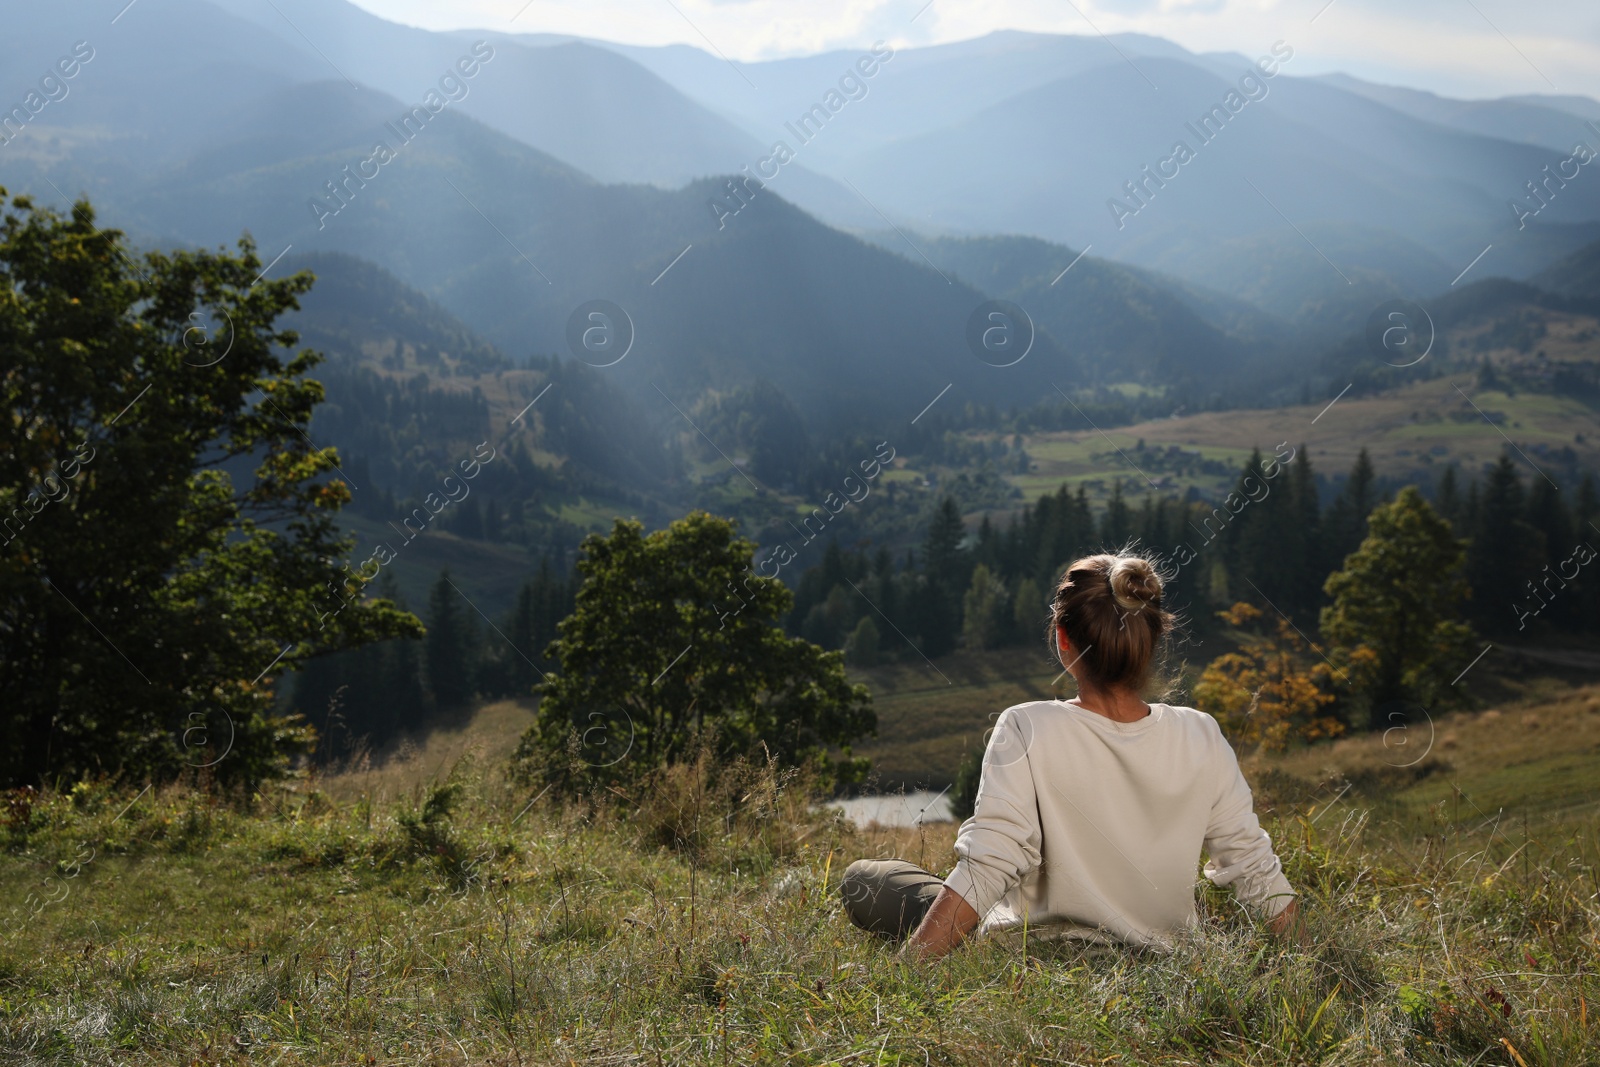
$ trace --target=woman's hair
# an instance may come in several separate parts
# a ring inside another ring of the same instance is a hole
[[[1058,630],[1064,629],[1079,658],[1071,665],[1096,688],[1142,688],[1152,671],[1158,647],[1176,621],[1162,606],[1163,582],[1154,564],[1144,556],[1125,551],[1116,554],[1106,553],[1081,558],[1068,566],[1051,601],[1051,640],[1054,647]]]

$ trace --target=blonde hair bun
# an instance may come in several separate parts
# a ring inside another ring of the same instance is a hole
[[[1161,578],[1149,560],[1139,556],[1123,555],[1116,558],[1109,571],[1108,577],[1111,592],[1118,605],[1127,612],[1141,611],[1146,605],[1159,604],[1163,587]]]

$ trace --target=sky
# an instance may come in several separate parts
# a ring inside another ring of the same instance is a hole
[[[354,0],[359,6],[390,20],[433,29],[482,28],[571,34],[641,45],[684,43],[742,62],[864,47],[881,38],[899,47],[970,39],[1000,29],[1079,34],[1138,32],[1164,37],[1194,51],[1229,51],[1256,55],[1281,38],[1296,48],[1296,73],[1346,72],[1369,80],[1424,89],[1455,97],[1478,98],[1527,93],[1578,93],[1600,99],[1600,0],[1281,0],[530,0]]]

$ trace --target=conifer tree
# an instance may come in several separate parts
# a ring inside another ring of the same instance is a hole
[[[1375,503],[1375,473],[1367,450],[1363,447],[1340,493],[1329,510],[1323,525],[1322,557],[1325,570],[1337,570],[1342,566],[1345,558],[1359,546],[1366,534],[1367,518]]]
[[[1467,574],[1473,591],[1474,615],[1480,625],[1489,633],[1506,633],[1518,629],[1519,605],[1530,597],[1529,586],[1546,560],[1545,536],[1526,520],[1527,496],[1514,463],[1504,452],[1485,480],[1468,555]]]
[[[959,509],[952,497],[946,496],[937,509],[930,523],[923,550],[923,581],[920,587],[922,605],[916,625],[924,640],[923,653],[929,656],[942,655],[954,649],[961,624],[960,613],[961,601],[969,580],[966,553],[960,548],[966,533]]]
[[[456,710],[466,707],[473,697],[472,649],[465,612],[472,610],[463,600],[446,570],[441,572],[429,594],[425,651],[427,680],[434,700],[440,710]]]

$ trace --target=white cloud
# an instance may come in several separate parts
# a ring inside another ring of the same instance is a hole
[[[694,0],[535,0],[522,9],[526,0],[356,0],[363,8],[392,20],[438,29],[467,27],[572,34],[642,45],[684,43],[746,61],[862,47],[881,37],[902,46],[970,39],[1002,28],[1074,34],[1136,32],[1165,37],[1193,50],[1256,53],[1278,38],[1290,41],[1304,61],[1298,72],[1344,71],[1370,79],[1467,97],[1558,91],[1600,97],[1600,6],[1589,0],[1409,0],[1403,5],[1387,0],[1231,0],[984,0]]]

